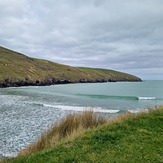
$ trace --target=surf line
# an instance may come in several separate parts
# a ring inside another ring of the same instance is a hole
[[[156,100],[156,97],[145,97],[141,96],[143,97],[138,97],[139,100]]]

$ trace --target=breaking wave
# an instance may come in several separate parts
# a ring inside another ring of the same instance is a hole
[[[90,107],[78,106],[74,106],[60,105],[54,105],[46,104],[38,103],[34,103],[34,105],[37,105],[45,107],[53,108],[62,110],[67,111],[82,111],[91,110],[95,112],[106,113],[115,114],[113,113],[117,113],[121,110],[113,109],[104,109],[100,107]]]
[[[128,112],[133,113],[148,112],[148,109],[135,109],[133,110],[128,110]]]
[[[156,100],[156,97],[138,97],[139,100]]]
[[[79,96],[90,97],[91,98],[106,99],[113,99],[128,100],[138,100],[138,97],[134,96],[120,96],[108,95],[104,95],[90,94],[76,94]]]
[[[77,94],[78,96],[82,96],[91,98],[104,99],[112,99],[119,100],[117,99],[122,100],[157,100],[155,99],[159,100],[160,98],[153,97],[149,97],[141,96],[140,97],[134,96],[120,96],[108,95],[104,95],[90,94]]]

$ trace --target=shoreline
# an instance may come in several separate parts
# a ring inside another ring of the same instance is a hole
[[[18,81],[7,80],[0,82],[0,88],[14,87],[29,86],[48,86],[53,85],[70,84],[87,83],[99,83],[116,82],[144,82],[140,79],[134,80],[125,79],[127,80],[123,79],[116,80],[112,79],[107,79],[109,80],[104,79],[90,80],[82,79],[78,81],[73,81],[65,79],[66,80],[50,79],[52,80],[41,81],[35,80],[37,81],[26,81],[22,80]]]

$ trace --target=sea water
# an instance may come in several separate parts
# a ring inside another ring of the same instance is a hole
[[[15,156],[20,150],[26,147],[40,137],[41,133],[50,127],[53,123],[58,121],[69,113],[72,112],[79,112],[85,110],[92,110],[99,113],[109,117],[113,117],[123,113],[128,112],[136,113],[142,111],[146,111],[150,107],[155,107],[159,105],[163,104],[163,81],[144,81],[142,82],[124,82],[102,83],[69,84],[65,85],[42,86],[38,87],[35,86],[31,87],[7,88],[0,89],[0,158],[5,157]]]

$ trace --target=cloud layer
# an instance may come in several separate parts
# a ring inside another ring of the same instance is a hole
[[[40,0],[0,0],[0,44],[7,47],[24,53],[30,56],[47,59],[57,62],[74,66],[83,66],[107,68],[132,73],[146,79],[163,79],[163,25],[163,0],[146,0],[142,1],[138,0],[90,0],[86,1],[80,0],[63,0],[59,1],[55,0],[48,0],[44,1]]]

